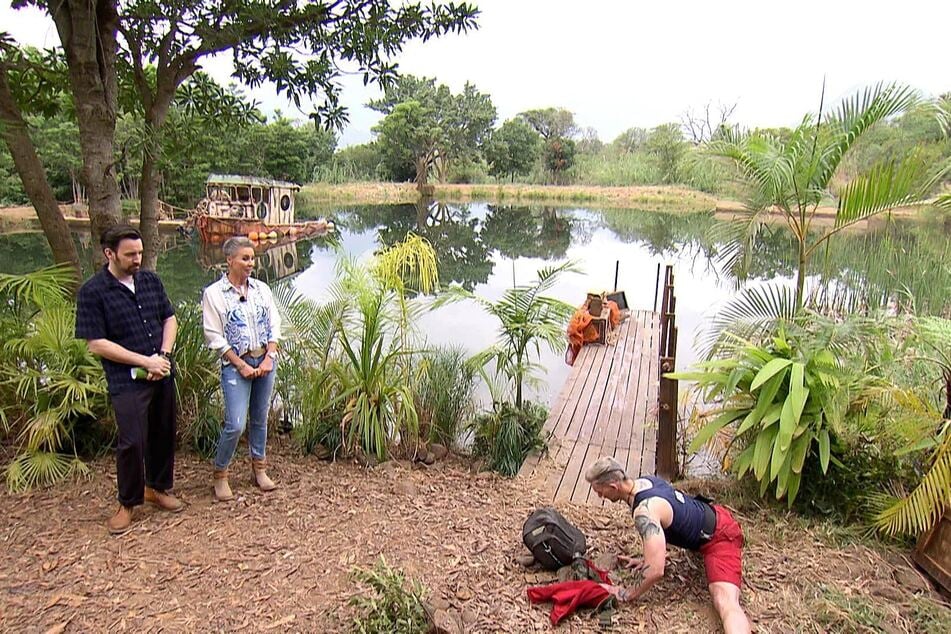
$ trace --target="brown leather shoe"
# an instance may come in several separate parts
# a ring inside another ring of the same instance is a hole
[[[275,490],[277,486],[268,476],[266,472],[266,461],[264,460],[252,459],[252,465],[253,475],[256,486],[263,491],[267,492]]]
[[[215,469],[213,476],[214,495],[216,500],[220,502],[226,502],[234,499],[234,495],[230,487],[228,480],[228,469]]]
[[[119,535],[124,533],[131,529],[133,514],[133,507],[120,506],[116,514],[107,521],[107,527],[110,534]]]
[[[145,487],[144,494],[144,501],[149,503],[163,510],[174,513],[181,512],[184,508],[185,504],[175,497],[165,492],[156,490],[149,487]]]

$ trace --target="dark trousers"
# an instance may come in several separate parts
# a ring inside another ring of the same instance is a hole
[[[111,395],[118,431],[118,439],[116,455],[117,467],[118,500],[123,506],[130,507],[142,504],[145,485],[162,492],[173,487],[174,454],[176,430],[176,400],[174,379],[170,377],[159,381],[146,383],[137,389]]]

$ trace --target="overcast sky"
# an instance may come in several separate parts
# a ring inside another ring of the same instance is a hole
[[[593,126],[605,142],[631,126],[648,127],[679,119],[686,109],[699,109],[708,102],[738,103],[733,120],[748,126],[795,125],[806,112],[816,110],[824,76],[831,99],[836,100],[861,87],[883,80],[903,81],[930,95],[951,91],[951,43],[946,30],[951,21],[951,2],[944,0],[889,2],[847,0],[797,1],[684,0],[650,1],[620,0],[474,0],[481,10],[479,31],[408,45],[399,61],[402,72],[434,77],[457,92],[467,80],[492,96],[501,121],[527,109],[554,106],[572,110],[581,126]],[[35,9],[13,11],[7,0],[0,0],[0,31],[10,31],[18,41],[38,46],[55,45],[58,41],[50,19]],[[347,80],[342,102],[351,108],[351,123],[342,133],[341,146],[368,141],[378,115],[361,106],[376,94],[355,77]],[[305,118],[266,87],[250,93],[267,113],[279,108],[292,117]],[[231,67],[225,58],[206,62],[206,69],[220,81],[227,82]]]

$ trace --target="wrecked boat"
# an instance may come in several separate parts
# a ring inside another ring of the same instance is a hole
[[[280,239],[319,236],[333,230],[333,223],[322,218],[314,221],[295,222],[295,196],[301,187],[294,183],[265,178],[249,176],[210,174],[206,182],[206,195],[200,201],[186,222],[186,228],[197,230],[202,242],[218,244],[233,236],[246,236],[253,240]]]

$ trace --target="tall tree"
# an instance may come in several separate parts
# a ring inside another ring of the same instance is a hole
[[[29,127],[22,114],[25,108],[50,111],[56,108],[56,96],[63,94],[55,88],[56,80],[55,73],[48,72],[57,61],[49,55],[46,60],[39,59],[39,53],[27,54],[15,47],[9,39],[0,34],[0,133],[9,151],[26,193],[33,205],[50,246],[54,262],[72,266],[76,282],[81,278],[79,257],[68,227],[48,181],[46,171],[30,136]]]
[[[433,139],[434,146],[430,164],[426,166],[427,171],[435,165],[445,174],[452,163],[463,159],[472,159],[478,156],[489,136],[496,118],[496,110],[489,95],[479,92],[475,86],[467,82],[462,92],[454,95],[447,86],[436,83],[436,79],[406,75],[400,78],[385,89],[383,98],[367,103],[370,108],[388,115],[392,115],[400,104],[415,102],[421,107],[419,113],[425,115],[425,121],[419,122],[431,131],[438,131],[438,136]],[[393,156],[399,152],[384,148],[384,153]],[[423,173],[417,169],[417,183]],[[397,172],[402,171],[391,164],[391,170]]]
[[[521,119],[516,118],[506,121],[496,130],[492,134],[485,148],[486,159],[489,165],[490,173],[496,176],[509,176],[513,182],[516,175],[527,174],[532,168],[538,158],[541,144],[541,137],[531,126]]]
[[[435,161],[441,143],[444,138],[444,130],[438,123],[430,110],[416,101],[408,101],[397,105],[373,130],[378,136],[378,142],[384,162],[393,170],[398,170],[409,163],[413,165],[417,187],[420,191],[424,191],[427,185],[429,171]]]
[[[899,156],[887,157],[845,183],[835,179],[840,166],[861,138],[876,125],[907,112],[920,102],[919,96],[907,86],[879,84],[847,98],[832,112],[806,116],[787,140],[761,132],[745,133],[730,131],[708,144],[708,152],[729,160],[749,187],[748,214],[729,226],[729,248],[725,250],[727,263],[738,271],[748,268],[752,246],[757,243],[764,214],[774,211],[780,214],[795,240],[797,255],[797,280],[794,294],[773,292],[769,301],[760,301],[765,295],[757,295],[755,291],[737,297],[726,313],[771,317],[796,314],[807,300],[805,284],[812,255],[838,233],[863,220],[898,207],[928,204],[935,186],[951,169],[951,159],[933,168],[913,149]],[[835,201],[836,215],[831,228],[814,223],[820,204],[829,199]],[[773,312],[764,316],[763,309]]]
[[[682,163],[687,150],[687,143],[684,139],[680,127],[676,124],[671,123],[658,126],[652,130],[646,140],[645,146],[649,154],[653,156],[658,165],[663,183],[675,183],[680,181]]]
[[[311,116],[319,123],[329,127],[340,126],[348,120],[346,110],[339,102],[341,65],[356,65],[366,82],[377,81],[387,83],[395,77],[396,64],[391,59],[408,39],[431,37],[475,28],[476,9],[468,4],[395,5],[385,0],[346,0],[299,3],[286,0],[241,0],[225,3],[209,0],[183,3],[178,0],[129,0],[124,10],[120,28],[144,112],[147,140],[140,179],[141,223],[147,263],[154,262],[157,245],[158,157],[163,129],[174,97],[181,84],[197,71],[204,57],[230,51],[238,79],[252,87],[270,82],[298,108],[307,98],[324,98]],[[149,63],[155,66],[154,82],[145,71]]]
[[[82,179],[88,200],[92,234],[95,240],[107,228],[118,222],[121,208],[120,194],[115,171],[114,137],[118,110],[118,78],[117,71],[119,14],[116,0],[14,0],[12,7],[17,8],[33,4],[47,11],[55,24],[67,64],[70,90],[75,109],[83,158]]]
[[[573,113],[565,109],[549,107],[551,108],[529,110],[517,115],[530,125],[546,140],[557,138],[571,139],[580,132],[575,122]]]

